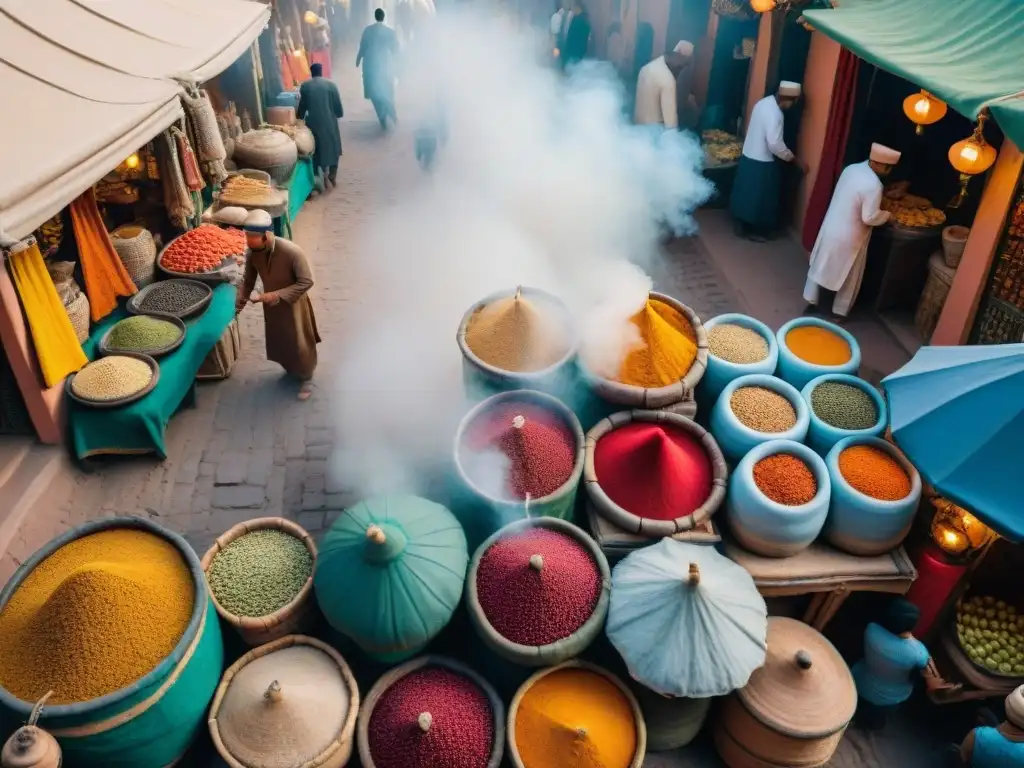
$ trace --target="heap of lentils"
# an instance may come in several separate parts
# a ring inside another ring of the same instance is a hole
[[[270,615],[292,601],[312,575],[313,567],[312,554],[301,540],[283,531],[268,529],[249,532],[231,542],[215,556],[207,572],[207,578],[212,592],[222,607],[231,614],[244,617],[261,617]]]
[[[558,362],[567,353],[566,331],[560,325],[555,312],[522,296],[518,293],[513,297],[500,299],[477,310],[470,318],[465,333],[465,341],[470,350],[484,362],[499,369],[514,372],[532,372],[542,370]]]
[[[153,371],[149,364],[136,358],[115,355],[111,355],[89,363],[74,375],[71,385],[71,390],[77,397],[97,402],[108,402],[128,397],[137,394],[147,387],[152,379]]]
[[[774,502],[790,506],[802,505],[811,501],[817,493],[817,484],[814,474],[803,460],[791,454],[776,454],[762,459],[753,466],[753,478],[758,489]]]
[[[427,666],[402,677],[383,692],[370,716],[368,727],[368,747],[376,768],[487,768],[494,746],[495,733],[493,712],[486,694],[473,680],[452,670],[437,666]]]
[[[484,615],[498,633],[512,642],[527,646],[543,646],[565,638],[576,632],[592,615],[601,593],[602,583],[600,572],[589,551],[573,538],[557,531],[536,528],[501,539],[489,548],[480,559],[477,572],[477,596]]]
[[[0,684],[20,700],[34,702],[53,689],[52,705],[87,701],[124,688],[151,671],[174,650],[186,630],[194,608],[194,584],[188,567],[180,552],[165,539],[137,529],[114,529],[96,533],[71,541],[46,558],[20,584],[0,614]]]
[[[175,280],[156,284],[148,290],[139,302],[139,309],[145,312],[158,312],[177,316],[184,314],[207,296],[211,291],[202,284],[195,281]]]
[[[730,406],[739,421],[749,428],[762,433],[780,433],[790,429],[797,423],[797,415],[793,404],[783,395],[769,388],[758,386],[744,386],[735,390],[730,399]]]
[[[180,327],[166,320],[144,315],[138,315],[123,319],[114,325],[107,339],[107,344],[112,350],[142,352],[149,350],[160,350],[178,341],[182,334]]]
[[[837,429],[850,430],[863,430],[872,428],[878,422],[878,411],[874,402],[870,395],[858,386],[832,381],[826,381],[815,387],[811,393],[811,404],[813,411],[818,418]]]
[[[911,479],[899,462],[886,452],[869,445],[854,445],[843,450],[838,456],[838,464],[841,475],[856,490],[874,499],[885,501],[897,501],[906,498],[911,492]]]
[[[472,481],[493,496],[515,500],[538,499],[557,491],[572,476],[577,450],[575,437],[561,418],[545,408],[528,403],[503,403],[480,415],[468,428],[461,450],[463,467]]]
[[[723,323],[712,327],[708,332],[709,353],[728,362],[740,365],[749,365],[764,361],[769,355],[769,345],[767,341],[761,334],[754,330],[737,324]]]

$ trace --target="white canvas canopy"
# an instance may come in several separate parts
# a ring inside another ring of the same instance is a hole
[[[269,7],[253,0],[0,0],[0,91],[5,101],[7,116],[0,123],[0,232],[13,239],[25,236],[119,164],[127,156],[182,116],[175,77],[189,77],[201,82],[216,76],[247,50],[268,22]]]

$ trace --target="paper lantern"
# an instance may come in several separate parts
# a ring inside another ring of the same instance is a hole
[[[751,0],[750,4],[753,11],[757,13],[767,13],[773,11],[776,6],[776,0]]]
[[[967,185],[972,177],[985,172],[994,164],[997,156],[997,150],[986,142],[983,134],[984,124],[988,116],[984,112],[979,116],[977,124],[971,136],[955,143],[951,147],[948,154],[949,162],[960,174],[961,189],[949,206],[955,208],[962,204],[967,195]]]
[[[946,103],[936,98],[922,89],[920,92],[909,96],[903,101],[903,110],[907,117],[917,125],[916,132],[920,136],[924,131],[924,126],[933,124],[944,117],[948,109]]]
[[[956,556],[966,555],[983,547],[995,537],[995,533],[977,518],[965,509],[945,499],[937,498],[932,502],[936,510],[931,527],[931,536],[936,545],[946,554]]]

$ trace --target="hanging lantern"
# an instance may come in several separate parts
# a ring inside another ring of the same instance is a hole
[[[908,96],[903,103],[903,109],[906,116],[917,125],[916,132],[920,136],[924,131],[924,126],[933,124],[944,117],[948,109],[947,104],[922,89],[919,93]]]
[[[757,13],[768,13],[773,11],[776,6],[776,0],[750,0],[751,9]]]
[[[965,509],[943,498],[937,498],[932,501],[936,511],[931,528],[931,536],[936,545],[946,554],[954,556],[964,556],[980,549],[994,539],[996,534],[976,517]]]
[[[311,10],[307,10],[304,15],[303,18],[306,23],[310,25],[316,25],[319,21],[319,17],[315,12]]]
[[[949,161],[960,174],[961,190],[948,207],[958,208],[967,197],[967,186],[971,178],[988,170],[995,162],[997,155],[997,150],[986,142],[983,134],[984,124],[988,117],[987,113],[983,112],[979,116],[977,124],[971,136],[952,145],[948,154]]]

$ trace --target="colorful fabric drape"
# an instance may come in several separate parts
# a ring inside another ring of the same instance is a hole
[[[857,77],[859,69],[860,59],[844,46],[840,53],[834,83],[824,144],[819,167],[806,213],[802,234],[802,243],[807,252],[812,250],[830,204],[833,192],[842,170],[855,106]]]
[[[190,191],[194,192],[204,189],[205,183],[197,159],[188,138],[184,132],[177,128],[171,128],[176,142],[178,157],[186,186]]]
[[[51,387],[59,383],[68,375],[82,368],[88,361],[62,302],[47,271],[37,243],[33,238],[29,244],[20,244],[11,250],[9,260],[13,281],[20,298],[28,323],[40,368],[46,387]]]
[[[283,51],[280,56],[280,71],[284,90],[293,90],[297,88],[298,84],[292,71],[291,61],[290,63],[291,56]]]
[[[319,63],[322,67],[322,75],[327,79],[332,79],[331,54],[330,49],[324,48],[325,49],[314,50],[310,53],[310,64]]]
[[[70,204],[74,231],[87,294],[90,304],[90,314],[93,322],[97,322],[117,308],[117,296],[131,296],[138,290],[115,250],[99,212],[94,191],[91,187]]]

